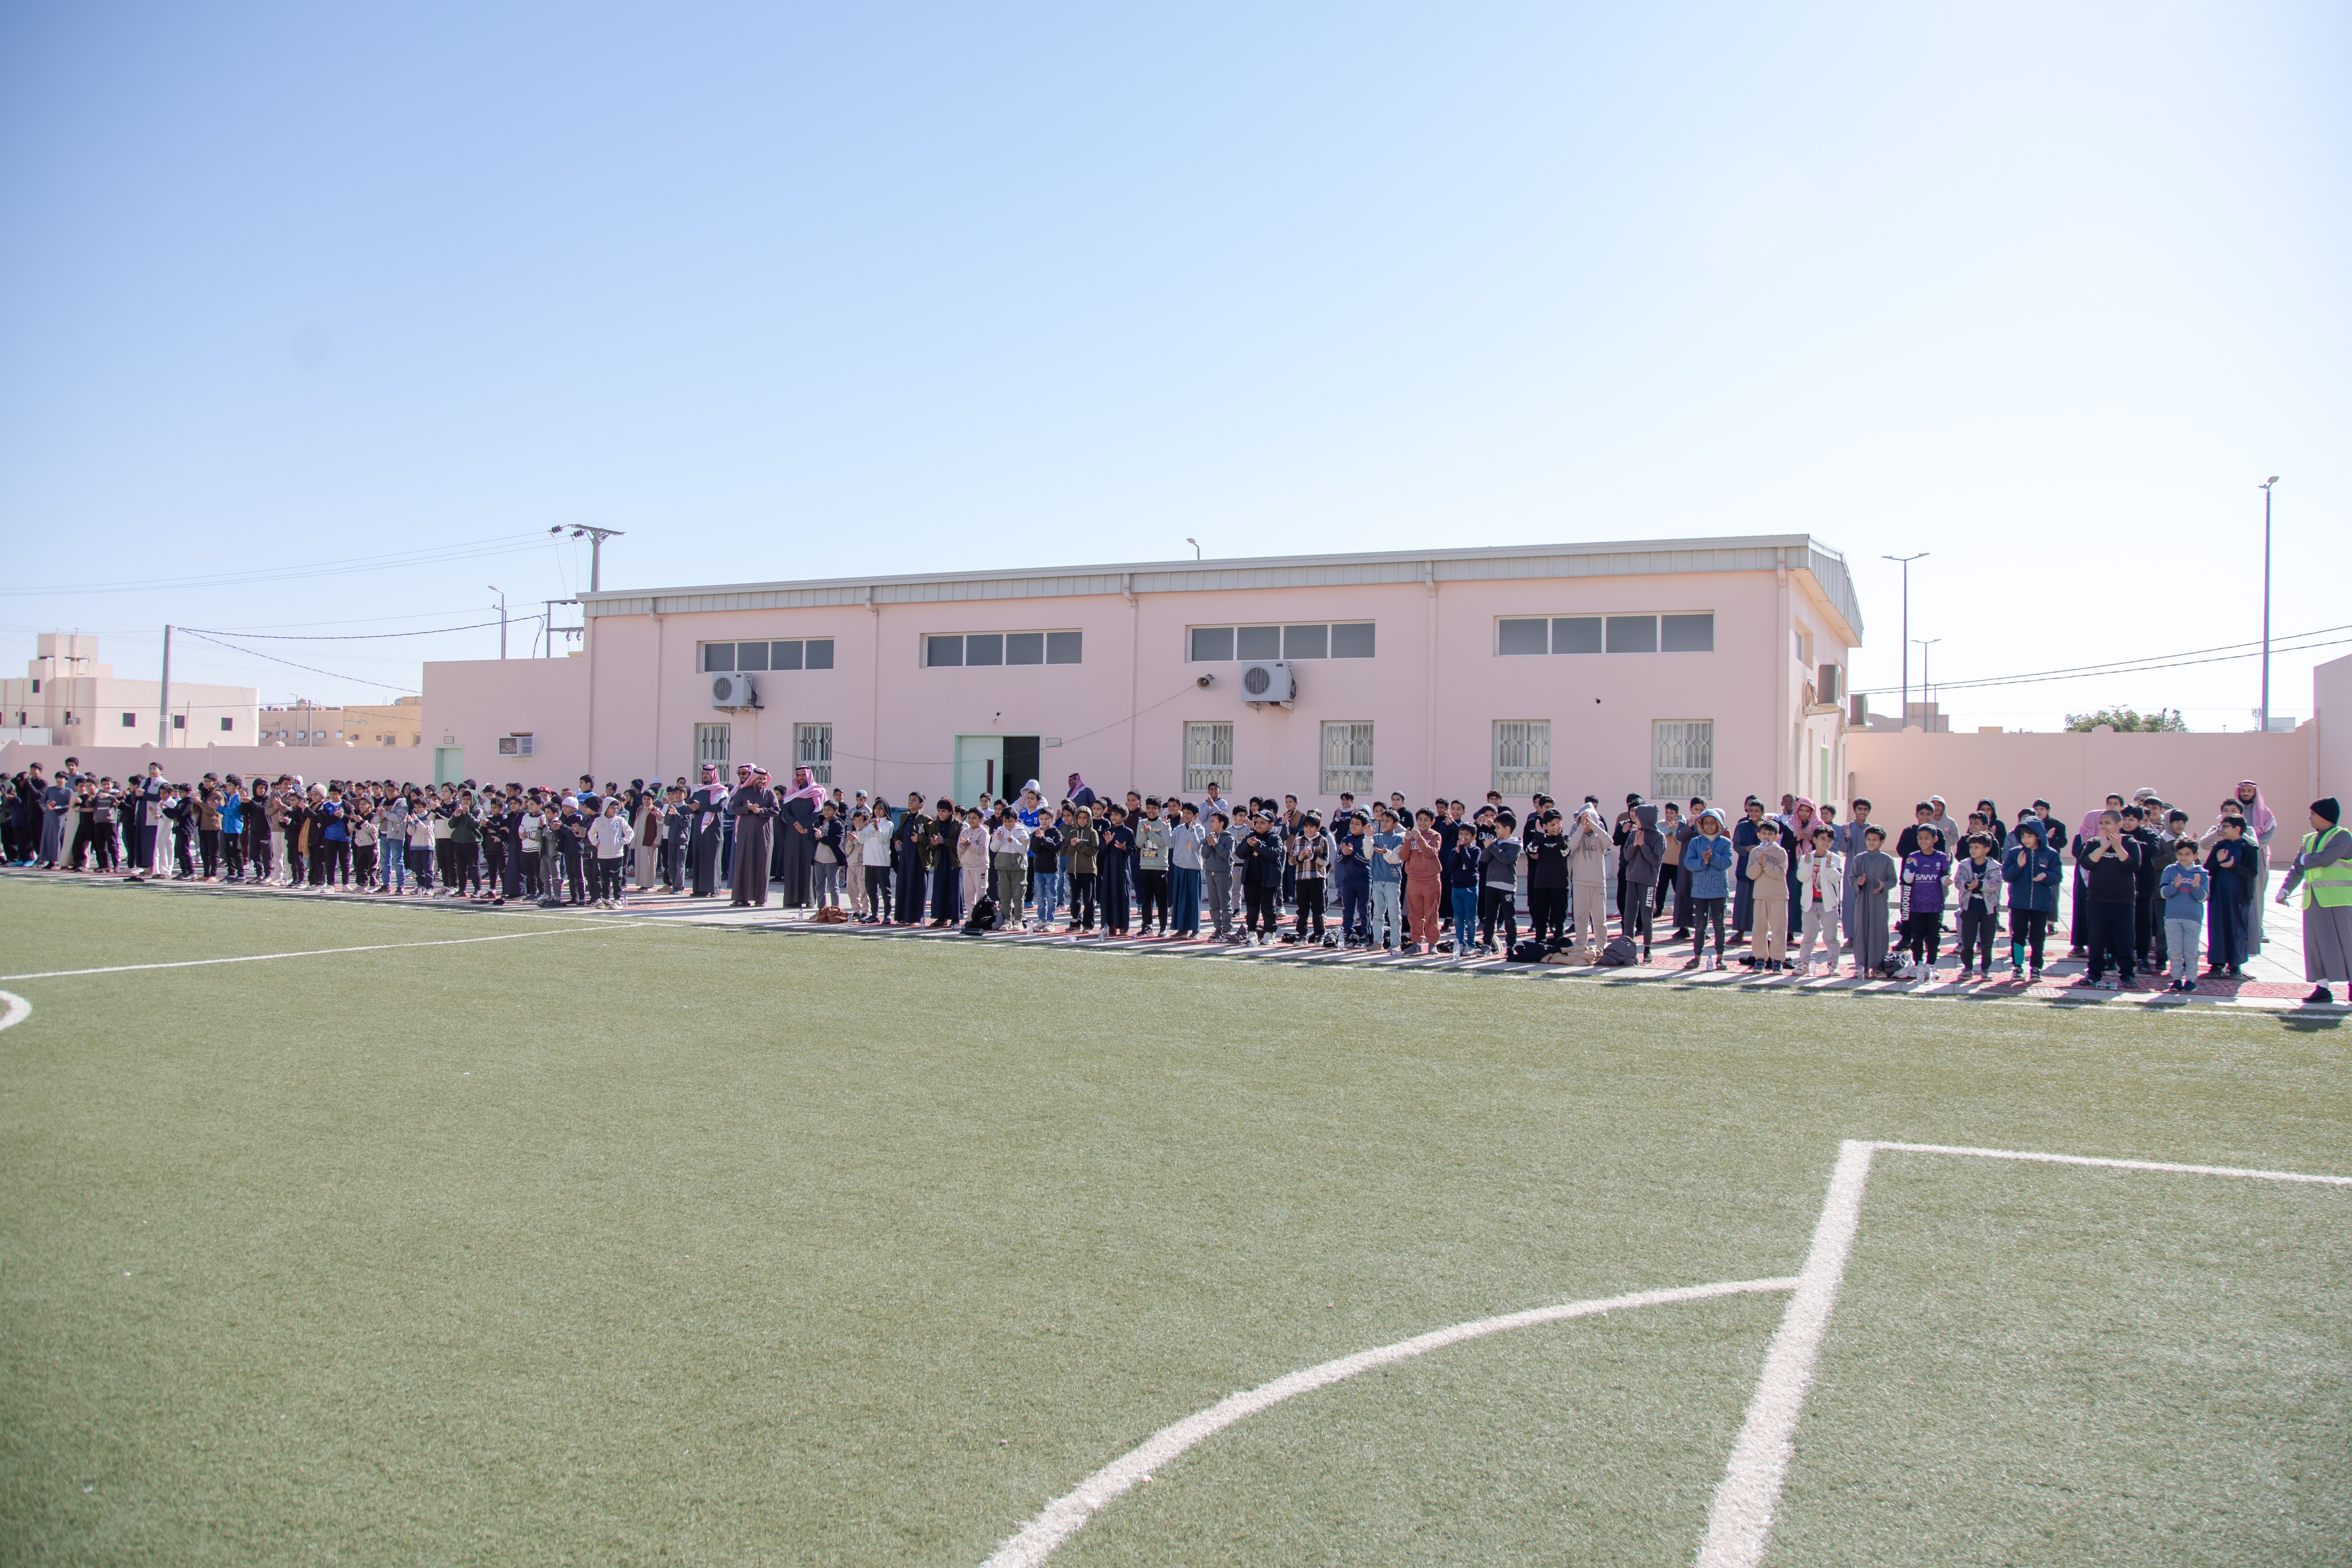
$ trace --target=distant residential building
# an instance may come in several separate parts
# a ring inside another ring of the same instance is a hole
[[[289,705],[264,708],[259,710],[259,740],[262,744],[280,744],[290,747],[357,747],[377,749],[406,749],[422,745],[422,699],[420,694],[398,698],[394,704],[328,706],[299,700]]]
[[[55,745],[89,747],[152,745],[157,742],[162,695],[161,680],[118,679],[111,665],[99,660],[99,638],[92,634],[40,634],[25,678],[0,680],[0,727],[21,731],[46,730]],[[255,744],[258,705],[257,689],[173,680],[167,744],[173,748]]]

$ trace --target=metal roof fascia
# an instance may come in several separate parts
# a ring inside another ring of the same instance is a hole
[[[578,595],[588,616],[665,614],[866,604],[898,604],[1117,594],[1126,574],[1139,594],[1420,582],[1426,563],[1440,582],[1770,570],[1787,551],[1799,552],[1810,570],[1816,556],[1832,563],[1837,583],[1822,582],[1825,595],[1859,628],[1858,611],[1842,556],[1804,534],[1687,540],[1272,557],[1213,563],[1144,563],[1125,567],[1097,565],[1007,572],[979,572],[612,591]]]

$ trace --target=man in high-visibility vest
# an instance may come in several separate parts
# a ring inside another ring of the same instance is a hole
[[[2305,1002],[2324,1005],[2334,1002],[2330,982],[2352,986],[2352,832],[2341,827],[2339,801],[2330,796],[2312,803],[2309,832],[2275,899],[2284,906],[2300,883],[2303,889],[2304,947],[2307,979],[2317,984]]]

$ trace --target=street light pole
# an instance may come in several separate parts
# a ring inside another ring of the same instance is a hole
[[[1929,639],[1910,639],[1922,647],[1922,678],[1923,709],[1933,706],[1932,687],[1928,677],[1929,662],[1928,649],[1942,638]],[[1928,728],[1933,721],[1923,712],[1923,730]]]
[[[2264,494],[2264,531],[2263,613],[2263,640],[2259,726],[2262,732],[2269,732],[2272,560],[2272,491],[2280,476],[2272,476],[2260,485]]]
[[[500,659],[505,660],[508,657],[508,616],[505,592],[497,585],[488,585],[490,591],[499,594],[500,626]]]
[[[1908,726],[1908,649],[1911,640],[1908,637],[1908,566],[1911,562],[1924,558],[1930,552],[1923,552],[1905,557],[1885,555],[1881,558],[1898,563],[1903,567],[1902,608],[1902,706],[1898,717],[1898,731]]]
[[[155,751],[172,745],[172,627],[163,627],[163,700],[155,704]]]

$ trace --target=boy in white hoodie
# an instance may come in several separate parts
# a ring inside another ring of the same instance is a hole
[[[587,834],[593,855],[591,898],[595,908],[617,909],[622,906],[623,865],[625,855],[635,837],[634,827],[622,814],[622,805],[618,799],[605,799],[603,813],[592,822]]]

